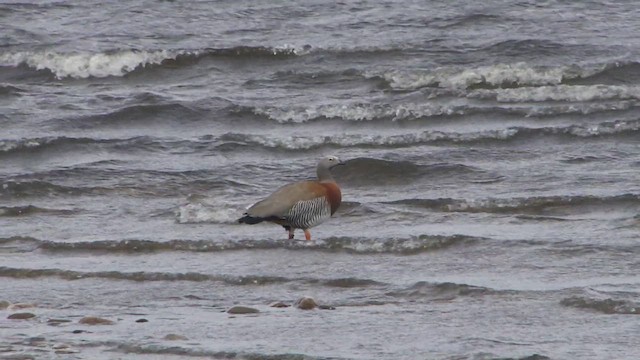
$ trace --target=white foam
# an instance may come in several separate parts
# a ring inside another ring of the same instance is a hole
[[[474,68],[443,67],[421,72],[411,71],[392,71],[381,74],[368,74],[369,77],[382,76],[394,90],[412,90],[424,87],[437,87],[451,89],[465,89],[475,85],[485,85],[498,87],[503,85],[516,84],[520,86],[535,85],[535,86],[560,84],[564,78],[570,78],[587,75],[585,69],[584,73],[578,72],[572,67],[538,67],[523,63],[514,64],[499,64]]]
[[[210,204],[203,202],[198,202],[196,203],[189,203],[179,207],[176,212],[176,221],[181,224],[198,223],[236,224],[238,219],[244,211],[242,209],[224,204]]]
[[[0,64],[7,66],[16,66],[24,64],[37,70],[50,70],[58,78],[70,77],[75,78],[122,76],[138,68],[153,64],[159,64],[164,60],[174,58],[182,52],[165,50],[153,51],[145,51],[124,50],[111,53],[91,53],[87,52],[61,53],[51,51],[35,52],[25,52],[11,53],[0,55]]]
[[[517,133],[519,129],[513,128],[508,129],[490,130],[466,133],[461,133],[434,131],[426,131],[419,133],[412,133],[388,135],[347,134],[332,136],[292,136],[276,138],[272,136],[256,135],[248,135],[247,140],[269,148],[278,148],[292,150],[307,150],[315,147],[326,146],[352,147],[359,146],[407,146],[418,145],[440,140],[456,142],[462,142],[483,139],[508,139]]]
[[[549,105],[529,107],[523,108],[527,117],[567,114],[589,114],[607,111],[614,111],[627,110],[634,106],[634,101],[618,101],[614,102],[604,102],[600,103],[596,102],[590,103],[575,103],[555,105]]]
[[[631,122],[623,121],[617,121],[615,122],[609,122],[605,123],[581,126],[574,126],[569,128],[566,132],[579,137],[587,137],[618,134],[629,131],[635,131],[640,130],[640,122],[635,121]]]
[[[329,136],[294,136],[278,137],[263,135],[246,135],[246,141],[255,143],[262,147],[292,150],[307,150],[323,146],[355,147],[368,146],[413,146],[432,143],[439,141],[444,141],[457,143],[464,142],[487,140],[509,140],[527,128],[513,127],[501,129],[493,129],[469,132],[455,132],[427,131],[389,135],[345,134]],[[589,125],[574,125],[566,127],[559,127],[541,128],[537,130],[555,134],[568,134],[580,137],[585,137],[614,134],[629,131],[640,130],[640,121],[634,121],[628,122],[621,121]],[[528,130],[536,130],[534,127]]]
[[[254,113],[261,116],[265,116],[280,123],[303,123],[311,120],[323,118],[331,119],[336,118],[349,121],[370,121],[376,119],[387,118],[394,121],[444,115],[461,115],[465,113],[467,106],[455,104],[439,104],[427,103],[421,104],[409,103],[396,106],[371,104],[356,104],[330,105],[322,105],[285,109],[272,107],[254,108]]]
[[[507,103],[526,102],[561,101],[570,102],[588,102],[606,100],[636,100],[640,99],[640,87],[636,86],[602,85],[562,85],[503,89],[488,89],[476,90],[470,93],[468,97],[485,98],[494,98],[498,101]]]
[[[0,152],[9,152],[19,148],[35,148],[41,146],[42,144],[41,142],[35,139],[29,139],[25,141],[15,140],[0,140]]]

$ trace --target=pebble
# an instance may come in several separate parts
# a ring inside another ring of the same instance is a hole
[[[23,312],[25,313],[15,313],[8,316],[7,319],[15,319],[19,320],[28,319],[32,318],[36,316],[35,314],[31,313]]]
[[[139,319],[138,319],[134,322],[139,323],[144,323],[148,322],[148,320],[143,318]]]
[[[110,320],[102,318],[89,316],[83,318],[79,320],[79,323],[87,325],[110,325],[114,324],[114,322]]]
[[[57,319],[51,318],[53,319],[48,319],[47,322],[48,323],[52,325],[58,325],[62,323],[67,323],[71,322],[71,320],[65,319]]]
[[[72,354],[80,352],[78,350],[70,349],[61,349],[59,350],[55,350],[55,354],[61,354],[59,355],[66,354]]]
[[[311,310],[317,307],[318,306],[314,299],[309,297],[302,297],[296,301],[295,306],[300,309],[305,310]]]
[[[275,302],[269,305],[270,307],[279,308],[286,308],[291,306],[283,302],[279,301],[280,302]]]
[[[183,340],[188,340],[188,338],[184,336],[176,334],[168,334],[163,338],[166,340],[172,341]]]
[[[54,349],[56,354],[70,354],[77,353],[80,351],[71,348],[71,346],[63,343],[64,344],[57,344],[52,347],[52,349]]]
[[[227,313],[232,314],[247,314],[258,313],[259,311],[260,310],[254,308],[243,306],[234,306],[227,310]]]

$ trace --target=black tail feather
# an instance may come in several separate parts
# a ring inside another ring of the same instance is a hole
[[[255,224],[259,223],[265,220],[264,218],[258,217],[253,217],[247,214],[244,215],[244,216],[239,219],[238,220],[239,223],[243,223],[252,225]]]

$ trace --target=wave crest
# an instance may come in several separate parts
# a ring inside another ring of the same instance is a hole
[[[0,240],[0,244],[6,243],[15,246],[29,247],[32,251],[38,249],[42,251],[59,252],[89,252],[132,253],[166,251],[217,252],[241,250],[254,250],[285,249],[295,251],[316,251],[335,252],[342,251],[357,254],[386,253],[413,254],[432,251],[436,251],[450,247],[472,244],[485,238],[462,235],[443,236],[439,235],[421,235],[405,238],[387,238],[373,239],[369,238],[333,237],[313,242],[280,240],[236,240],[230,241],[186,240],[157,241],[149,240],[127,240],[111,241],[107,240],[86,242],[62,242],[41,240],[30,238],[14,237]]]
[[[640,119],[630,121],[623,121],[605,122],[597,124],[572,125],[564,127],[542,127],[538,128],[520,127],[513,127],[464,133],[436,131],[428,131],[389,135],[347,134],[328,136],[293,136],[276,138],[272,136],[229,133],[219,138],[230,151],[240,148],[252,149],[256,148],[295,151],[337,147],[341,148],[358,147],[384,147],[391,148],[423,145],[456,144],[467,143],[471,144],[513,141],[526,141],[542,137],[578,139],[612,136],[636,135],[640,130]]]
[[[113,76],[120,77],[140,69],[152,66],[165,65],[174,66],[184,64],[190,64],[207,57],[286,57],[295,56],[302,51],[286,46],[281,48],[263,47],[240,46],[228,48],[212,48],[193,50],[141,50],[129,49],[94,53],[86,52],[63,53],[51,51],[6,53],[0,56],[0,65],[16,67],[23,65],[38,71],[50,71],[57,79],[72,78],[101,78]]]
[[[567,85],[561,84],[554,86],[546,86],[504,89],[490,90],[477,90],[469,94],[469,97],[488,98],[493,98],[500,102],[507,103],[537,102],[554,101],[558,102],[562,101],[567,102],[587,102],[613,100],[640,100],[640,87],[636,86],[608,85]]]
[[[617,300],[609,298],[603,299],[596,299],[585,297],[576,296],[563,299],[560,303],[565,306],[581,309],[587,309],[606,314],[627,314],[640,315],[640,303],[627,300]]]
[[[478,296],[496,293],[497,291],[488,288],[463,284],[458,284],[449,282],[441,283],[435,283],[420,281],[405,289],[398,290],[386,293],[390,296],[405,298],[416,300],[418,299],[422,300],[435,301],[452,300],[458,297],[465,296]]]
[[[38,207],[33,205],[27,205],[23,206],[0,206],[0,217],[15,217],[32,215],[37,214],[62,215],[70,215],[75,213],[79,210],[63,209],[55,209]]]
[[[578,77],[581,73],[575,74],[575,69],[566,67],[539,67],[524,63],[515,64],[499,64],[474,68],[444,67],[422,72],[392,71],[380,74],[371,74],[372,78],[380,75],[391,89],[403,91],[414,90],[427,87],[445,88],[455,90],[481,88],[509,88],[523,86],[557,85],[567,78]]]
[[[453,212],[464,212],[511,213],[540,214],[553,212],[554,209],[560,209],[570,207],[580,207],[598,205],[611,206],[618,205],[635,204],[640,199],[640,195],[630,194],[623,194],[623,195],[607,197],[589,196],[556,196],[540,197],[518,198],[494,199],[464,200],[447,198],[435,199],[405,199],[387,202],[385,204],[396,204],[413,206],[440,211]]]

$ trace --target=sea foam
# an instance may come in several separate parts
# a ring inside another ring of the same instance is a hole
[[[186,52],[164,50],[152,51],[123,50],[103,53],[80,52],[64,53],[50,51],[36,52],[22,52],[0,55],[0,64],[7,66],[18,66],[22,64],[26,65],[37,70],[49,70],[59,79],[68,77],[75,78],[83,78],[94,77],[99,78],[111,76],[122,76],[133,71],[138,68],[156,64],[161,64],[164,60],[173,59]]]
[[[553,85],[560,84],[563,80],[572,78],[585,77],[590,75],[598,70],[580,69],[566,66],[552,67],[543,67],[522,63],[513,64],[497,64],[489,66],[482,66],[473,68],[451,67],[442,67],[431,70],[417,71],[413,70],[409,71],[399,70],[389,71],[382,74],[368,74],[369,77],[381,76],[393,90],[413,90],[425,87],[435,87],[451,89],[464,89],[476,87],[505,87]]]

